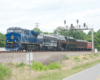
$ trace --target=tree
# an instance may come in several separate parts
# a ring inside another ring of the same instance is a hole
[[[95,47],[99,49],[100,50],[98,46],[100,45],[100,33],[96,32],[98,33],[94,36],[94,43]]]
[[[42,32],[45,34],[50,34],[47,32]]]
[[[43,33],[38,27],[38,31],[37,28],[34,28],[33,30],[38,32]]]
[[[89,30],[88,35],[91,35],[91,31],[90,32]]]
[[[100,33],[100,29],[96,32],[99,33]]]
[[[54,34],[58,34],[57,33],[58,30],[60,34],[63,34],[63,30],[62,32],[61,30],[66,28],[60,26],[58,27],[54,30]]]
[[[4,47],[5,41],[5,34],[0,33],[0,47]]]

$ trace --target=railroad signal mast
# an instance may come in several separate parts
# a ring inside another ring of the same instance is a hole
[[[81,25],[78,25],[79,21],[78,19],[76,20],[77,24],[76,28],[75,28],[72,23],[71,25],[71,29],[68,29],[68,26],[66,26],[66,20],[64,20],[64,24],[66,27],[66,29],[64,30],[60,30],[63,31],[76,30],[91,30],[92,35],[91,33],[92,39],[92,51],[94,51],[94,32],[93,28],[87,28],[89,27],[85,24],[87,23],[83,23],[84,28],[81,28]],[[57,34],[59,34],[59,31],[57,31]]]

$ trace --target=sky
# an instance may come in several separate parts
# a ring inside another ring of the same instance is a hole
[[[33,30],[31,29],[35,28],[35,23],[39,23],[39,29],[45,32],[52,32],[59,26],[64,27],[64,20],[66,20],[66,26],[67,24],[69,28],[72,23],[75,26],[77,26],[76,20],[78,19],[79,21],[79,26],[80,24],[82,28],[83,27],[83,23],[87,23],[86,24],[89,28],[93,28],[95,32],[96,31],[100,29],[100,0],[0,0],[0,32],[6,34],[8,28],[11,27],[20,27],[26,29]]]

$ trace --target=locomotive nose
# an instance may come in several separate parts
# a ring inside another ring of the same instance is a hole
[[[6,45],[6,50],[18,50],[20,46],[19,43],[20,45],[20,34],[18,34],[13,32],[6,35],[7,38],[6,39],[6,44],[5,47]]]

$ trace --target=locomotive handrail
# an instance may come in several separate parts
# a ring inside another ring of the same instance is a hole
[[[21,41],[19,37],[16,37],[19,39],[20,43],[19,42],[21,48]]]
[[[6,46],[6,39],[9,37],[6,37],[4,46]]]

